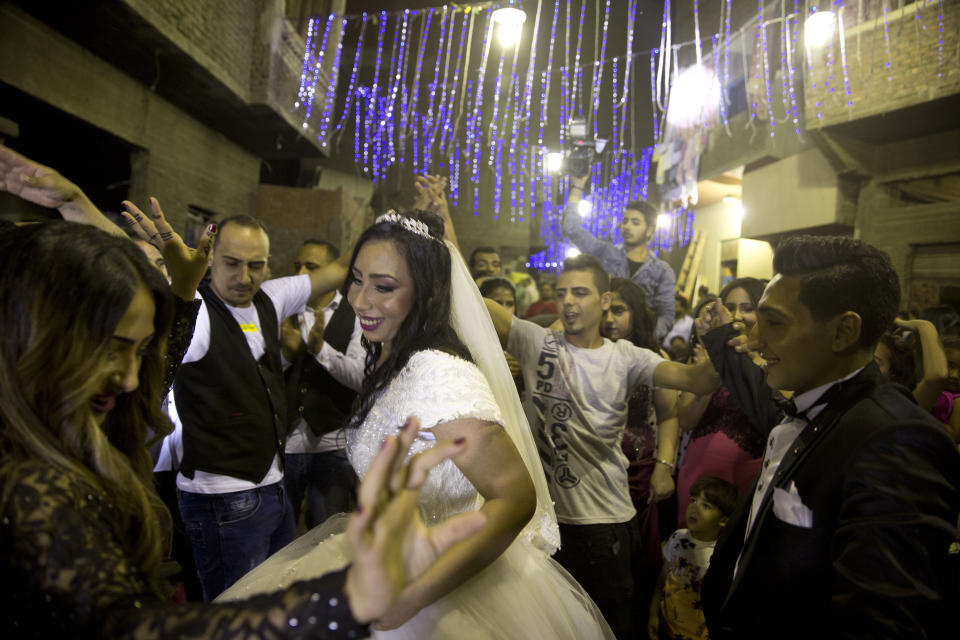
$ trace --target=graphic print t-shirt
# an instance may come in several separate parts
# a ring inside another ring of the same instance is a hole
[[[605,339],[599,349],[582,349],[569,344],[562,332],[548,330],[528,321],[513,318],[507,350],[519,359],[528,393],[525,408],[555,504],[558,521],[568,524],[592,524],[626,522],[636,514],[629,495],[627,473],[628,461],[619,447],[626,423],[629,392],[638,383],[652,385],[653,371],[664,359],[623,339],[615,343]]]

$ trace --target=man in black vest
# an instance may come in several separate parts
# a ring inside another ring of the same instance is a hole
[[[275,551],[294,539],[295,523],[283,482],[282,456],[287,428],[284,381],[281,360],[280,323],[286,318],[302,311],[314,292],[328,291],[342,283],[346,270],[339,260],[310,274],[266,281],[270,241],[261,223],[248,216],[236,216],[222,221],[210,258],[210,280],[199,287],[203,303],[198,314],[195,331],[174,383],[176,403],[183,426],[183,461],[176,483],[180,492],[180,510],[189,535],[205,599],[210,600]]]
[[[872,357],[881,334],[892,325],[900,299],[898,278],[887,255],[860,241],[846,237],[792,237],[779,246],[774,256],[774,276],[759,302],[757,322],[748,345],[767,361],[762,370],[745,354],[732,351],[737,341],[728,312],[717,303],[697,322],[698,333],[713,325],[702,341],[729,391],[754,425],[776,424],[768,433],[763,465],[752,490],[721,532],[702,586],[701,598],[710,638],[767,638],[956,637],[957,573],[950,552],[960,508],[960,457],[942,424],[917,405],[908,389],[884,380]],[[784,419],[771,421],[773,389],[794,391],[790,402],[782,402]]]
[[[284,357],[290,364],[285,373],[287,394],[288,422],[291,430],[286,440],[284,481],[297,520],[305,492],[308,500],[306,523],[311,529],[336,513],[354,509],[356,475],[346,456],[344,426],[350,414],[356,391],[362,382],[365,352],[360,342],[361,330],[352,309],[339,291],[335,290],[310,299],[304,312],[286,320],[281,329]],[[298,274],[308,274],[336,260],[340,256],[337,247],[323,240],[308,240],[300,247],[294,267]]]

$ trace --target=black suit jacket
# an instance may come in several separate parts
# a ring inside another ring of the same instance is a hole
[[[957,598],[957,574],[947,549],[955,538],[960,501],[960,456],[941,424],[919,408],[905,388],[885,382],[873,363],[850,380],[798,437],[780,465],[772,484],[786,489],[793,481],[804,504],[814,512],[812,529],[784,523],[773,512],[769,493],[759,510],[749,538],[743,541],[753,493],[747,496],[722,532],[700,593],[711,638],[934,637],[957,630],[953,620]],[[772,408],[770,389],[757,387],[763,374],[744,357],[724,345],[733,331],[723,327],[705,336],[705,345],[731,393],[761,425]]]

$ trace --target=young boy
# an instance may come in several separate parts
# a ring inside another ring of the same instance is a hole
[[[687,528],[675,531],[664,546],[664,563],[657,591],[651,603],[649,630],[651,639],[666,638],[673,640],[706,639],[708,635],[700,601],[700,588],[721,529],[726,523],[737,503],[738,491],[735,486],[717,477],[701,476],[691,486],[689,504],[686,511]]]

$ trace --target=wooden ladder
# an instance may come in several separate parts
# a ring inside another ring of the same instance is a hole
[[[702,230],[697,230],[694,235],[692,240],[688,247],[680,272],[677,277],[676,290],[684,295],[688,301],[692,301],[694,292],[697,285],[699,268],[706,241],[706,231]]]

